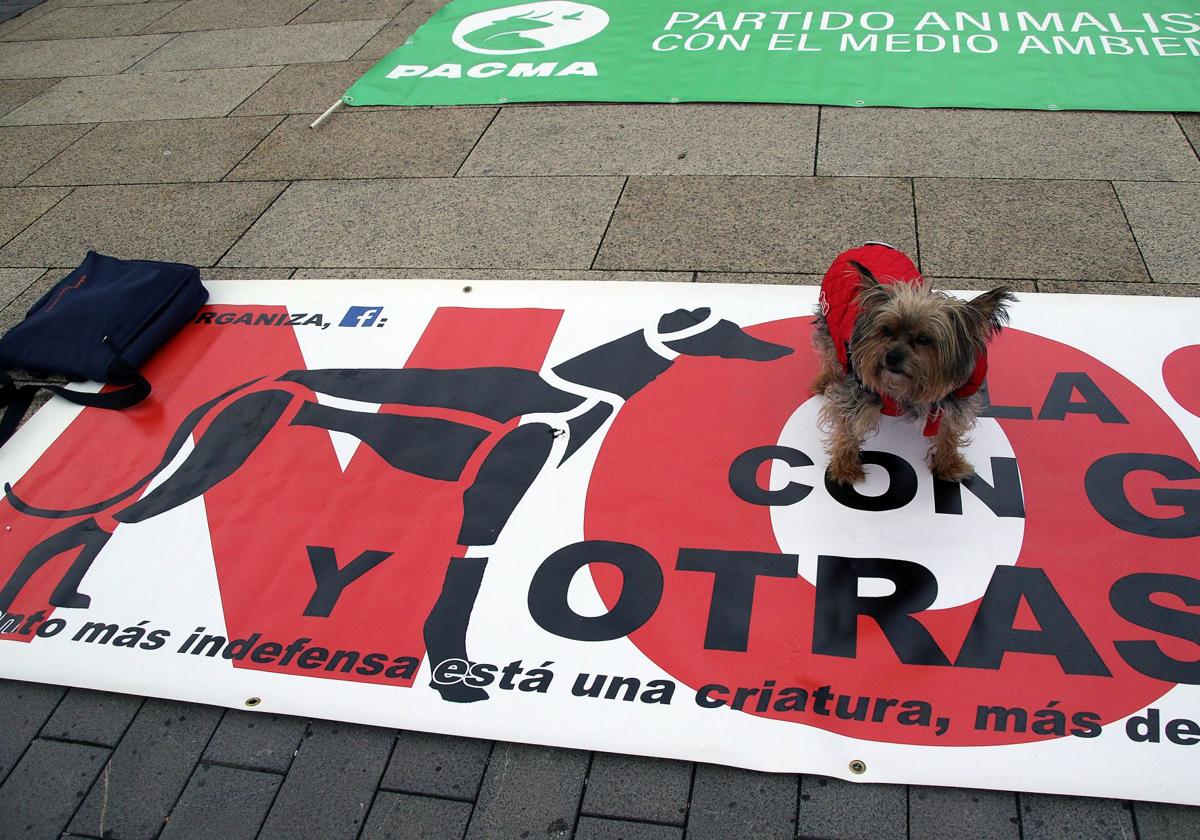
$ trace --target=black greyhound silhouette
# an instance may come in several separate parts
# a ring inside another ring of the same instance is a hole
[[[370,403],[454,409],[498,422],[522,421],[495,443],[463,497],[463,516],[457,542],[464,548],[494,545],[508,520],[557,447],[562,453],[558,466],[578,450],[624,402],[668,369],[677,354],[766,362],[791,353],[793,349],[754,338],[732,322],[715,318],[707,308],[675,311],[661,316],[656,329],[634,332],[587,351],[554,367],[550,376],[523,369],[499,367],[441,370],[411,368],[292,370],[274,381],[300,384],[312,392]],[[111,515],[119,523],[138,523],[197,498],[236,472],[299,396],[289,390],[265,388],[240,395],[219,411],[180,466],[152,491]],[[474,452],[491,433],[467,422],[335,408],[305,399],[289,424],[345,432],[360,440],[396,469],[438,480],[457,481]],[[42,509],[26,502],[6,483],[3,488],[10,504],[23,514],[46,518],[90,517],[47,538],[27,553],[0,592],[0,611],[6,610],[33,574],[50,560],[68,550],[82,549],[49,598],[54,607],[87,608],[91,599],[77,588],[111,534],[91,516],[126,502],[168,466],[203,419],[221,402],[263,381],[261,377],[232,389],[193,409],[174,433],[159,464],[134,485],[103,501],[69,510]],[[431,666],[453,659],[467,661],[466,631],[487,563],[487,557],[452,557],[439,596],[423,628]],[[482,687],[434,683],[433,687],[452,703],[487,699]]]

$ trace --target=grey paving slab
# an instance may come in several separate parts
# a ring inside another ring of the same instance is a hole
[[[588,752],[522,744],[497,743],[490,762],[465,839],[470,840],[521,840],[528,837],[568,840],[571,836],[588,765]]]
[[[806,775],[801,777],[797,827],[797,836],[827,838],[839,840],[908,840],[908,791],[906,786],[890,784],[859,784],[820,776]]]
[[[311,4],[313,0],[256,0],[250,4],[243,0],[189,0],[146,28],[148,32],[178,32],[225,29],[252,26],[266,26],[286,24]]]
[[[817,173],[824,175],[1170,180],[1200,180],[1200,163],[1171,114],[1144,113],[1063,112],[825,107],[822,111]]]
[[[152,259],[187,262],[200,266],[213,265],[245,229],[278,196],[284,185],[269,183],[78,187],[71,195],[0,250],[0,265],[23,266],[54,264],[76,264],[89,249],[125,258]]]
[[[669,104],[593,105],[504,108],[464,165],[462,175],[812,175],[818,108],[801,106]]]
[[[279,70],[274,67],[244,67],[240,68],[160,73],[130,73],[114,76],[65,79],[35,98],[0,118],[0,125],[53,124],[217,117],[226,115]]]
[[[24,126],[0,128],[0,186],[13,186],[64,149],[90,129],[89,125],[69,125],[65,126]]]
[[[1022,793],[1019,797],[1022,840],[1087,840],[1104,837],[1136,837],[1130,803],[1114,800]]]
[[[990,290],[1002,285],[1015,292],[1033,292],[1038,291],[1038,282],[1033,280],[1005,278],[1001,280],[989,278],[937,277],[931,277],[932,282],[935,288],[947,290],[969,290],[982,292]]]
[[[574,270],[532,269],[528,270],[498,269],[470,269],[448,268],[426,269],[398,268],[306,268],[298,268],[293,276],[298,279],[304,278],[327,279],[443,279],[541,281],[549,280],[566,281],[684,282],[691,282],[693,275],[689,272]]]
[[[153,0],[45,0],[42,4],[48,6],[52,9],[67,7],[95,6],[112,5],[121,5],[129,3],[141,3],[150,2]]]
[[[178,797],[185,787],[222,713],[220,708],[151,698],[144,704],[106,766],[99,780],[78,810],[69,827],[72,832],[103,837],[110,835],[125,840],[154,840],[162,830]]]
[[[233,112],[234,115],[267,114],[298,114],[321,113],[339,99],[343,92],[372,66],[372,61],[346,61],[342,62],[294,64],[286,67],[258,90]]]
[[[286,773],[309,724],[306,719],[282,715],[233,710],[226,712],[204,754],[204,761],[278,773]],[[212,274],[206,270],[202,275],[203,280],[230,279],[226,276]]]
[[[798,274],[765,272],[761,273],[731,272],[698,272],[696,276],[696,282],[717,283],[767,284],[776,285],[820,285],[823,275],[819,274]],[[830,258],[830,262],[837,255],[833,254]]]
[[[395,733],[391,730],[325,721],[314,721],[300,748],[259,836],[260,840],[291,840],[298,837],[319,837],[323,840],[355,839],[362,828],[393,745]]]
[[[915,254],[912,198],[909,181],[894,179],[784,177],[638,176],[629,178],[595,264],[598,268],[803,273],[824,272],[832,258],[850,245],[872,240],[884,240]]]
[[[620,190],[619,178],[553,178],[459,179],[429,178],[400,180],[295,182],[222,260],[222,265],[239,266],[296,265],[337,267],[363,265],[425,267],[585,268],[590,264]]]
[[[71,273],[71,269],[29,269],[37,272],[37,279],[0,312],[0,334],[20,322],[33,305],[58,282]],[[18,371],[12,373],[14,379],[30,379],[39,382],[66,382],[66,377],[56,374],[52,376],[42,373],[34,373]]]
[[[202,279],[207,280],[266,280],[287,279],[291,277],[294,269],[288,268],[240,268],[206,267],[202,273]]]
[[[169,0],[165,2],[152,2],[106,6],[82,7],[70,7],[54,10],[40,17],[35,21],[4,37],[13,40],[47,40],[134,35],[179,5],[178,0]]]
[[[790,774],[771,774],[708,764],[697,764],[686,832],[689,840],[757,840],[790,839],[795,836],[798,789],[798,777]]]
[[[254,771],[202,764],[196,770],[171,814],[159,840],[254,840],[283,780],[279,775]]]
[[[20,79],[0,80],[0,115],[4,114],[35,97],[58,82],[59,78],[49,79]]]
[[[0,243],[7,242],[31,224],[68,194],[69,189],[61,188],[14,188],[0,190]],[[47,264],[43,262],[37,265]]]
[[[281,65],[308,62],[327,62],[347,59],[384,25],[385,21],[350,21],[343,22],[234,29],[183,33],[139,63],[134,69],[139,72],[159,72],[177,70],[248,66]]]
[[[1151,275],[1155,281],[1200,283],[1200,184],[1123,182],[1114,185]]]
[[[977,840],[1018,840],[1020,833],[1015,794],[1010,792],[919,786],[911,786],[909,797],[909,840],[960,840],[967,837]]]
[[[356,20],[387,19],[393,18],[408,4],[409,0],[317,0],[291,22],[299,24],[322,22]]]
[[[588,777],[588,782],[581,809],[582,813],[607,817],[683,825],[686,818],[693,768],[691,763],[664,759],[596,752]]]
[[[33,742],[16,768],[0,788],[0,836],[7,840],[22,838],[57,838],[66,826],[79,803],[93,783],[109,755],[109,750],[94,746],[39,740]]]
[[[1155,296],[1200,297],[1200,284],[1168,283],[1127,283],[1096,281],[1065,281],[1041,280],[1037,282],[1038,292],[1049,293],[1097,294]]]
[[[279,121],[278,117],[227,117],[202,119],[141,121],[99,124],[89,135],[28,178],[26,184],[48,185],[69,184],[94,185],[136,183],[168,183],[218,181],[272,131]],[[6,131],[30,129],[0,129],[0,137]]]
[[[462,837],[470,818],[472,807],[470,803],[423,797],[382,791],[376,796],[360,840],[443,840]]]
[[[0,269],[0,309],[6,307],[27,289],[44,272],[39,268],[29,268],[27,269]],[[0,687],[0,692],[4,691]]]
[[[415,31],[438,9],[445,4],[445,0],[413,0],[386,26],[382,29],[353,56],[356,59],[367,59],[377,61],[404,44]]]
[[[315,115],[296,115],[288,118],[229,174],[228,180],[311,179],[368,177],[381,178],[453,176],[496,112],[491,109],[450,109],[422,110],[390,109],[379,111],[340,114],[315,130],[308,128]]]
[[[493,747],[490,741],[411,731],[405,731],[400,734],[380,786],[384,789],[416,794],[430,794],[447,798],[475,801]]]
[[[915,194],[921,245],[921,269],[932,276],[948,276],[1041,279],[1108,279],[1134,282],[1149,279],[1119,202],[1110,184],[1102,182],[964,179],[916,179]]]
[[[683,840],[683,829],[678,827],[583,816],[580,819],[573,840]]]
[[[1187,136],[1194,151],[1200,154],[1200,114],[1193,113],[1191,114],[1179,114],[1175,115],[1178,122],[1181,128]]]
[[[1137,824],[1139,840],[1191,840],[1200,835],[1200,808],[1162,803],[1134,802],[1133,806]]]
[[[5,711],[5,724],[0,729],[0,783],[10,773],[60,701],[65,691],[62,687],[10,680],[0,680],[0,705]]]
[[[116,746],[134,718],[143,703],[143,697],[77,688],[71,688],[41,731],[42,736],[71,741],[84,742],[109,747]]]
[[[0,39],[11,34],[30,22],[27,20],[21,20],[19,14],[11,14],[4,11],[0,11]]]
[[[16,5],[9,0],[0,0],[0,42],[13,34],[19,29],[29,24],[36,17],[25,14],[37,7],[33,5],[28,6]]]
[[[38,275],[36,279],[10,303],[0,310],[0,335],[23,319],[30,308],[57,282],[69,273],[70,269],[28,269]],[[34,376],[15,373],[13,378],[19,378],[43,380],[47,377],[40,375]],[[65,377],[48,377],[58,381],[65,381]]]
[[[14,79],[49,77],[53,78],[115,74],[122,72],[167,42],[171,36],[155,35],[134,35],[108,38],[86,38],[46,41],[19,41],[0,44],[0,77]]]
[[[695,282],[785,285],[820,285],[824,276],[820,274],[752,273],[724,272],[698,272]],[[937,289],[987,291],[1002,284],[1017,292],[1038,292],[1037,284],[1035,280],[1013,279],[938,277],[930,277],[929,279]],[[830,256],[831,261],[836,254]]]

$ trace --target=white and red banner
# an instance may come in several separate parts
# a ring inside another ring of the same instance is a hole
[[[0,676],[422,730],[882,781],[1041,791],[1200,804],[1200,379],[1200,300],[1022,295],[990,353],[987,404],[966,454],[978,473],[960,485],[933,480],[919,426],[891,417],[864,446],[867,481],[850,488],[826,482],[811,336],[816,288],[633,283],[213,282],[211,303],[144,371],[156,390],[147,402],[121,413],[50,402],[0,452]]]

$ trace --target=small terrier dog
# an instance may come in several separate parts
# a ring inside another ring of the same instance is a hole
[[[870,243],[839,255],[824,277],[813,340],[824,366],[811,390],[828,398],[820,413],[822,427],[828,429],[829,478],[847,486],[865,478],[861,454],[862,440],[878,428],[880,414],[925,420],[924,435],[933,439],[929,457],[933,476],[957,483],[974,472],[960,451],[969,441],[967,434],[975,424],[982,400],[978,393],[987,371],[986,345],[1008,321],[1007,307],[1016,297],[1003,285],[966,302],[932,289],[908,257],[893,247],[879,243]]]

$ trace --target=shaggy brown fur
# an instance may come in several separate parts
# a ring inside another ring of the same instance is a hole
[[[863,439],[877,429],[883,404],[880,395],[886,394],[903,409],[905,418],[922,421],[940,408],[943,415],[929,455],[932,472],[938,478],[959,482],[974,471],[961,453],[981,406],[979,394],[959,399],[953,393],[970,378],[979,355],[1007,321],[1007,305],[1016,299],[1006,287],[999,287],[966,302],[930,288],[927,283],[881,283],[867,271],[861,271],[862,282],[858,300],[860,311],[851,337],[849,357],[856,378],[841,368],[825,318],[818,314],[813,341],[822,361],[822,370],[811,388],[828,399],[820,414],[823,427],[828,429],[829,476],[838,483],[851,484],[865,478],[860,452]]]

